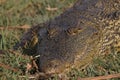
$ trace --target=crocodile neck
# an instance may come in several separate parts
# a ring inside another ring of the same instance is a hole
[[[119,7],[120,7],[119,3],[120,4],[120,1],[119,0],[77,0],[76,3],[73,5],[73,7],[80,8],[81,5],[81,8],[85,9],[85,8],[91,8],[91,6],[94,6],[95,8],[101,8],[101,9],[104,8],[104,10],[107,10],[107,11],[112,11],[112,10],[119,10]],[[83,8],[84,7],[84,8]]]
[[[118,45],[117,44],[119,43],[120,39],[120,25],[119,27],[120,23],[120,0],[78,0],[74,5],[72,8],[74,9],[72,10],[78,11],[79,14],[80,12],[80,16],[84,17],[88,20],[86,22],[89,22],[91,26],[92,23],[94,25],[92,26],[98,29],[98,31],[100,38],[99,42],[98,42],[99,44],[97,45],[99,49],[99,53],[101,54],[102,53],[110,52],[111,47],[115,47],[115,45],[119,46],[120,46],[120,44]],[[87,23],[86,23],[86,25],[90,25]]]

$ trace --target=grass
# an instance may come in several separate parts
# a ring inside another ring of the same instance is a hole
[[[11,27],[26,25],[26,24],[31,25],[33,25],[44,22],[47,20],[51,19],[58,15],[71,6],[72,6],[75,1],[76,0],[0,0],[0,26],[2,27],[6,27],[13,26]],[[72,69],[70,73],[68,73],[68,76],[72,79],[70,80],[75,80],[79,77],[90,77],[104,75],[119,73],[120,73],[120,53],[112,52],[114,53],[109,54],[105,56],[100,56],[99,58],[95,58],[92,63],[83,69],[80,70]],[[15,43],[19,41],[21,35],[23,34],[24,30],[10,30],[6,29],[4,30],[0,30],[0,35],[2,35],[2,37],[0,40],[0,50],[6,50],[3,55],[0,52],[0,63],[3,63],[10,66],[11,67],[15,68],[19,68],[23,70],[25,69],[25,65],[21,66],[21,64],[26,64],[30,62],[29,58],[24,58],[20,55],[18,56],[7,50],[12,49],[13,45],[15,45]],[[4,67],[0,67],[0,80],[17,80],[15,79],[21,80],[21,79],[17,77],[21,74],[19,71],[15,72],[9,69]],[[47,10],[48,7],[54,8],[58,8],[55,11]],[[17,51],[21,53],[22,53],[22,50]],[[113,80],[120,80],[116,78],[117,79],[110,79]],[[27,77],[24,79],[22,80],[27,80]]]
[[[75,1],[73,0],[65,1],[67,0],[21,0],[17,1],[15,0],[9,0],[7,1],[6,1],[2,3],[0,3],[0,26],[12,26],[17,25],[32,24],[32,25],[35,24],[43,22],[51,18],[53,18],[53,16],[57,16],[58,15],[64,10],[72,5]],[[49,8],[47,7],[56,8],[58,9],[54,11],[50,11],[45,8]]]

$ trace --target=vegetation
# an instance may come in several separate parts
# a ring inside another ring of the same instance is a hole
[[[21,70],[25,70],[26,68],[26,64],[30,62],[30,59],[28,58],[24,58],[22,54],[18,54],[23,52],[21,51],[23,50],[18,50],[17,53],[11,50],[14,44],[19,41],[21,34],[27,30],[16,29],[15,30],[16,26],[20,26],[19,27],[26,25],[33,25],[44,22],[47,20],[51,19],[58,15],[68,8],[72,6],[75,1],[76,0],[0,0],[0,80],[17,80],[15,79],[21,80],[21,78],[17,76],[19,76],[21,75],[21,71],[18,71]],[[98,58],[95,58],[92,63],[91,63],[87,66],[79,70],[74,69],[67,75],[72,79],[70,80],[75,80],[79,77],[85,78],[83,77],[89,77],[105,75],[111,74],[120,73],[120,53],[118,52],[113,51],[113,53],[107,54]],[[26,78],[22,79],[24,80],[28,80],[27,77],[28,74],[26,74]],[[120,80],[117,78],[113,79],[110,80]],[[12,28],[12,27],[15,29],[10,29],[8,28]],[[16,69],[20,69],[18,70]]]

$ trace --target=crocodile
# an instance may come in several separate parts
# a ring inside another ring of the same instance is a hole
[[[59,74],[61,73],[68,72],[73,68],[80,68],[85,65],[89,63],[93,58],[98,56],[99,55],[103,55],[109,53],[114,49],[117,51],[120,51],[120,0],[77,0],[75,4],[70,8],[65,11],[61,14],[53,19],[37,25],[28,30],[23,36],[20,41],[14,48],[17,49],[21,47],[25,49],[26,44],[29,44],[29,48],[30,48],[34,51],[33,54],[34,56],[34,53],[38,55],[40,55],[37,65],[38,65],[39,71],[44,73],[47,75]],[[35,47],[34,49],[32,48]]]

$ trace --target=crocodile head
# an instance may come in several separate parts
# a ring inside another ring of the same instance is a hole
[[[35,43],[37,46],[36,51],[39,56],[40,54],[40,57],[37,64],[38,64],[39,70],[47,75],[58,73],[58,74],[64,72],[68,71],[72,68],[76,68],[84,65],[88,63],[95,57],[100,53],[105,53],[105,51],[110,49],[111,46],[116,46],[112,44],[119,43],[120,43],[120,14],[120,0],[78,0],[73,7],[67,10],[59,16],[54,19],[49,21],[43,25],[41,26],[45,26],[41,28],[38,26],[34,27],[27,32],[25,36],[23,36],[23,42],[26,41],[31,42],[30,40],[34,37],[32,32],[33,32],[38,35],[37,36],[37,43]],[[33,41],[34,43],[34,38]]]

